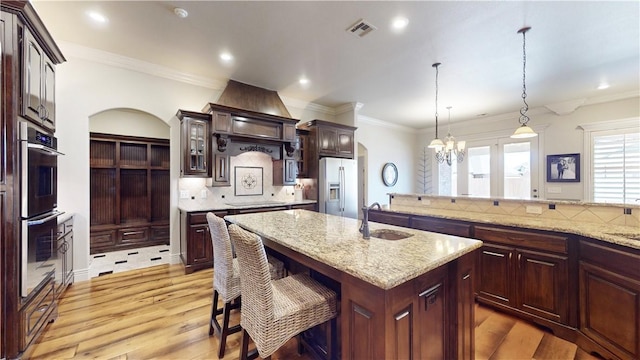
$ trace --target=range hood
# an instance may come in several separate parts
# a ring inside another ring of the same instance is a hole
[[[293,152],[296,139],[296,125],[299,120],[293,119],[276,91],[266,89],[230,80],[216,103],[208,103],[201,111],[212,115],[212,127],[219,152],[225,152],[227,147],[231,143],[236,144],[242,144],[241,149],[253,149],[252,144],[275,145],[284,149],[289,157]],[[236,155],[234,150],[231,155]]]
[[[262,88],[238,82],[233,80],[229,80],[228,84],[218,99],[217,104],[258,113],[276,116],[286,118],[291,118],[290,114],[276,91]]]

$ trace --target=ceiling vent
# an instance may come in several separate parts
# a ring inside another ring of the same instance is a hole
[[[373,31],[377,29],[375,26],[369,23],[365,20],[361,19],[357,21],[352,25],[346,31],[357,37],[363,37]]]

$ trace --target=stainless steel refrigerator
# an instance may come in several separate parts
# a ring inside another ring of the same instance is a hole
[[[357,219],[358,215],[357,202],[357,160],[336,158],[321,158],[320,164],[318,184],[319,200],[319,208],[320,212]]]

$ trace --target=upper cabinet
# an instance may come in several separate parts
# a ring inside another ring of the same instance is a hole
[[[22,103],[22,113],[25,117],[46,129],[55,132],[55,66],[38,43],[26,26],[23,30],[23,50]]]
[[[354,159],[354,133],[357,128],[353,127],[321,120],[313,120],[298,126],[298,133],[305,135],[299,138],[304,142],[303,147],[304,151],[303,164],[298,166],[303,168],[304,176],[298,175],[302,177],[317,178],[319,174],[319,159],[323,157],[336,157]]]
[[[181,164],[181,177],[211,177],[212,171],[210,164],[211,162],[211,149],[210,144],[211,136],[210,132],[211,116],[208,114],[179,110],[176,116],[181,120],[181,145],[182,149]]]
[[[307,144],[312,153],[316,153],[318,157],[339,157],[352,159],[354,156],[354,133],[357,128],[340,124],[319,120],[312,120],[299,127],[309,131],[309,144]]]

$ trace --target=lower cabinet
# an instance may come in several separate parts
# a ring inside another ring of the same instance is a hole
[[[159,245],[168,245],[170,241],[169,236],[169,227],[168,220],[148,223],[113,225],[106,225],[92,226],[90,233],[90,253],[95,254],[105,252],[131,249]]]
[[[56,285],[53,276],[43,282],[43,287],[24,305],[20,311],[19,337],[20,341],[19,347],[21,352],[25,350],[31,343],[44,329],[47,324],[55,319],[57,315],[57,308],[55,296],[55,289]]]
[[[474,329],[474,301],[473,284],[476,254],[473,252],[387,291],[358,281],[342,284],[341,305],[341,316],[348,317],[349,327],[342,329],[342,358],[347,359],[473,359]]]
[[[377,222],[386,224],[399,226],[406,227],[410,227],[410,216],[406,214],[391,213],[391,212],[373,210],[369,210],[368,216],[368,220],[372,222]]]
[[[207,212],[187,212],[181,211],[180,232],[181,230],[180,255],[185,268],[185,273],[191,273],[198,270],[213,267],[213,250],[212,241],[206,217]],[[213,213],[220,217],[224,217],[228,213],[225,211],[218,211]]]
[[[476,226],[475,237],[485,243],[480,251],[479,268],[478,299],[491,304],[513,309],[564,325],[570,325],[569,302],[569,267],[567,237],[544,233]]]
[[[580,319],[580,331],[587,337],[621,359],[640,359],[640,252],[626,249],[618,249],[583,240],[580,244],[581,259],[579,263]],[[592,344],[588,342],[580,342],[580,346],[591,351],[601,352],[599,348],[591,348]],[[609,357],[610,355],[601,353],[602,356]]]
[[[56,299],[62,295],[68,285],[72,284],[74,280],[73,269],[73,217],[72,217],[58,224],[57,255],[55,263],[55,295]]]

